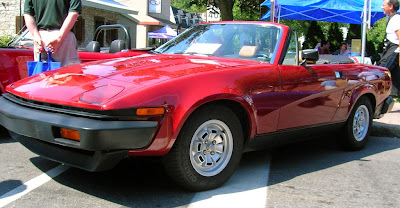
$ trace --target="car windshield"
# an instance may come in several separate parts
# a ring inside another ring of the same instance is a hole
[[[244,59],[267,62],[271,62],[273,59],[278,45],[281,29],[279,26],[265,24],[203,24],[192,27],[181,34],[177,37],[158,48],[153,52],[167,54],[182,54],[206,56],[211,56]]]

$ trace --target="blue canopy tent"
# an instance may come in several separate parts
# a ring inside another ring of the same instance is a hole
[[[282,19],[303,20],[336,22],[356,24],[363,24],[362,48],[361,57],[362,61],[364,61],[366,33],[366,29],[372,24],[385,16],[381,7],[383,1],[373,0],[306,0],[308,1],[300,0],[266,0],[260,5],[272,8],[259,20],[267,20],[271,19],[271,10],[273,15],[272,20],[276,18],[278,22]]]
[[[306,0],[308,1],[300,0],[275,0],[276,14],[278,21],[281,19],[304,20],[337,22],[356,24],[362,24],[363,22],[364,0]],[[371,12],[371,24],[385,16],[382,9],[381,10],[382,1],[375,0],[371,2],[369,11]],[[271,14],[270,10],[259,20],[269,20]],[[271,0],[266,0],[260,5],[271,8]]]
[[[177,32],[172,29],[169,25],[167,25],[162,28],[158,30],[152,32],[148,32],[148,38],[160,38],[171,39],[177,36]]]

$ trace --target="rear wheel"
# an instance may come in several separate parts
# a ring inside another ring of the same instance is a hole
[[[359,150],[363,148],[367,143],[372,123],[372,106],[369,100],[365,97],[361,97],[357,102],[354,107],[346,123],[343,137],[341,139],[342,146],[346,149],[351,150]]]
[[[226,182],[231,176],[238,165],[241,157],[243,146],[243,134],[239,119],[236,116],[230,109],[223,106],[211,106],[202,109],[194,113],[187,121],[181,131],[172,149],[167,155],[163,157],[163,163],[168,174],[180,185],[190,190],[197,191],[209,190],[220,186]]]

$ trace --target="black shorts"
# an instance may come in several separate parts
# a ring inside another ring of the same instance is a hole
[[[391,70],[395,69],[399,67],[399,54],[393,52],[399,47],[398,45],[391,42],[385,42],[386,49],[385,49],[379,62],[378,63],[379,66],[383,66]]]

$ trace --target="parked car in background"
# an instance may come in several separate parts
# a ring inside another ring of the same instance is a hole
[[[95,33],[94,40],[89,43],[86,48],[79,51],[79,56],[82,62],[86,62],[121,57],[129,57],[138,55],[148,53],[148,50],[132,50],[130,46],[130,37],[129,33],[123,25],[116,24],[114,25],[103,25],[97,28]],[[33,61],[33,39],[27,29],[20,36],[8,44],[10,46],[6,48],[0,48],[0,87],[1,93],[5,93],[5,86],[28,76],[26,61]],[[100,45],[96,40],[99,34],[104,30],[108,30],[111,29],[119,29],[125,32],[125,40],[113,40],[108,48],[103,48],[102,52]]]
[[[267,22],[228,22],[202,23],[189,29],[149,54],[90,62],[65,67],[30,77],[9,85],[0,100],[0,124],[11,131],[13,137],[33,152],[52,160],[90,171],[100,171],[110,169],[126,156],[161,156],[166,172],[180,185],[190,190],[199,191],[211,189],[221,186],[229,179],[238,165],[244,150],[270,144],[282,144],[297,140],[302,133],[313,134],[335,130],[342,133],[339,140],[346,149],[357,150],[366,146],[373,118],[380,118],[392,108],[393,100],[390,96],[391,84],[390,73],[386,68],[370,65],[356,64],[347,57],[329,56],[319,56],[316,50],[299,51],[296,31],[284,25]]]

